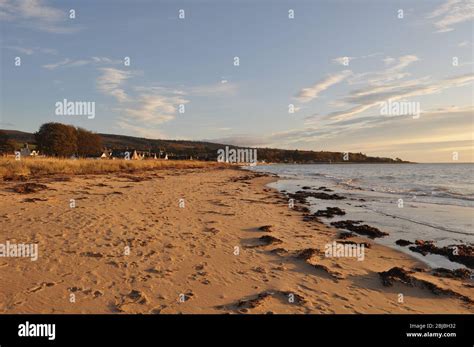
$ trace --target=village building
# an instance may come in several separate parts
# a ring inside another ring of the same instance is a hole
[[[29,147],[28,143],[25,143],[24,147],[20,149],[20,153],[21,157],[36,156],[40,155],[38,150],[31,150]]]
[[[24,148],[22,148],[20,149],[20,153],[21,157],[26,157],[31,155],[31,149],[30,151],[28,143],[26,143]]]

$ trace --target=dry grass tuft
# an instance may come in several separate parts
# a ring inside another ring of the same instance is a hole
[[[0,177],[5,180],[14,179],[19,179],[34,176],[62,174],[68,175],[101,174],[115,172],[130,172],[145,171],[165,169],[182,169],[213,168],[226,167],[228,164],[214,162],[194,161],[154,160],[122,160],[124,159],[110,160],[74,159],[42,158],[25,158],[18,161],[13,158],[0,158]]]

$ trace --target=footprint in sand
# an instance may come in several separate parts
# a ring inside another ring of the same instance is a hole
[[[301,306],[303,306],[307,303],[306,299],[302,296],[296,293],[288,291],[265,291],[256,295],[244,298],[236,302],[232,303],[228,305],[221,305],[216,307],[217,309],[224,310],[228,310],[233,311],[239,313],[247,313],[252,310],[257,309],[262,310],[266,306],[268,306],[269,302],[276,299],[283,303]]]
[[[153,314],[159,314],[165,309],[169,306],[166,305],[161,305],[159,306],[154,308],[148,313]]]
[[[30,293],[34,293],[39,291],[47,287],[51,287],[56,285],[58,283],[50,282],[42,282],[40,284],[26,290],[28,291],[25,292]]]
[[[279,244],[283,242],[283,241],[275,237],[269,235],[265,235],[257,239],[253,240],[253,244],[244,245],[245,248],[255,248],[267,246],[275,244]]]

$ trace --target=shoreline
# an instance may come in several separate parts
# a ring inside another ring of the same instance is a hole
[[[0,241],[35,242],[39,244],[39,256],[36,262],[25,259],[0,257],[0,275],[4,280],[0,294],[0,313],[324,313],[473,313],[472,281],[436,276],[428,266],[405,254],[359,236],[345,240],[366,245],[363,261],[348,257],[325,257],[324,245],[344,240],[337,238],[341,231],[317,221],[303,221],[303,212],[289,209],[286,197],[275,189],[265,186],[278,178],[238,168],[167,169],[137,173],[115,173],[100,175],[75,176],[67,180],[51,177],[35,179],[35,183],[47,187],[28,194],[12,191],[12,187],[22,182],[1,182]],[[76,208],[68,207],[72,197],[76,202]],[[391,271],[395,266],[406,271]],[[76,298],[75,303],[70,302],[71,294]],[[180,207],[180,199],[184,199],[184,207]]]
[[[411,255],[435,268],[444,267],[454,270],[458,268],[474,269],[474,236],[471,231],[472,223],[472,199],[467,193],[464,197],[454,189],[433,187],[431,191],[428,185],[403,186],[398,172],[390,176],[384,169],[381,177],[387,177],[387,181],[372,174],[382,168],[372,170],[365,166],[355,170],[342,171],[333,169],[321,169],[321,174],[316,165],[307,169],[295,168],[295,166],[279,166],[271,169],[261,168],[255,171],[281,175],[280,180],[269,185],[282,192],[288,197],[304,200],[311,213],[318,217],[327,224],[343,224],[347,221],[360,221],[369,228],[378,229],[389,234],[375,239],[379,243]],[[336,209],[341,213],[328,215],[326,209]],[[364,168],[368,170],[367,177],[362,177]],[[459,256],[455,255],[457,247]],[[354,225],[351,229],[358,229]]]

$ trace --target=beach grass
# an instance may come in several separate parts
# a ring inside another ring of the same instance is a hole
[[[213,168],[229,166],[227,164],[209,161],[179,160],[122,160],[124,159],[108,160],[78,159],[46,158],[43,157],[39,158],[22,158],[20,161],[13,158],[0,158],[0,176],[3,180],[46,175],[62,174],[67,175],[102,174],[116,172],[133,172],[166,169],[180,169]]]

